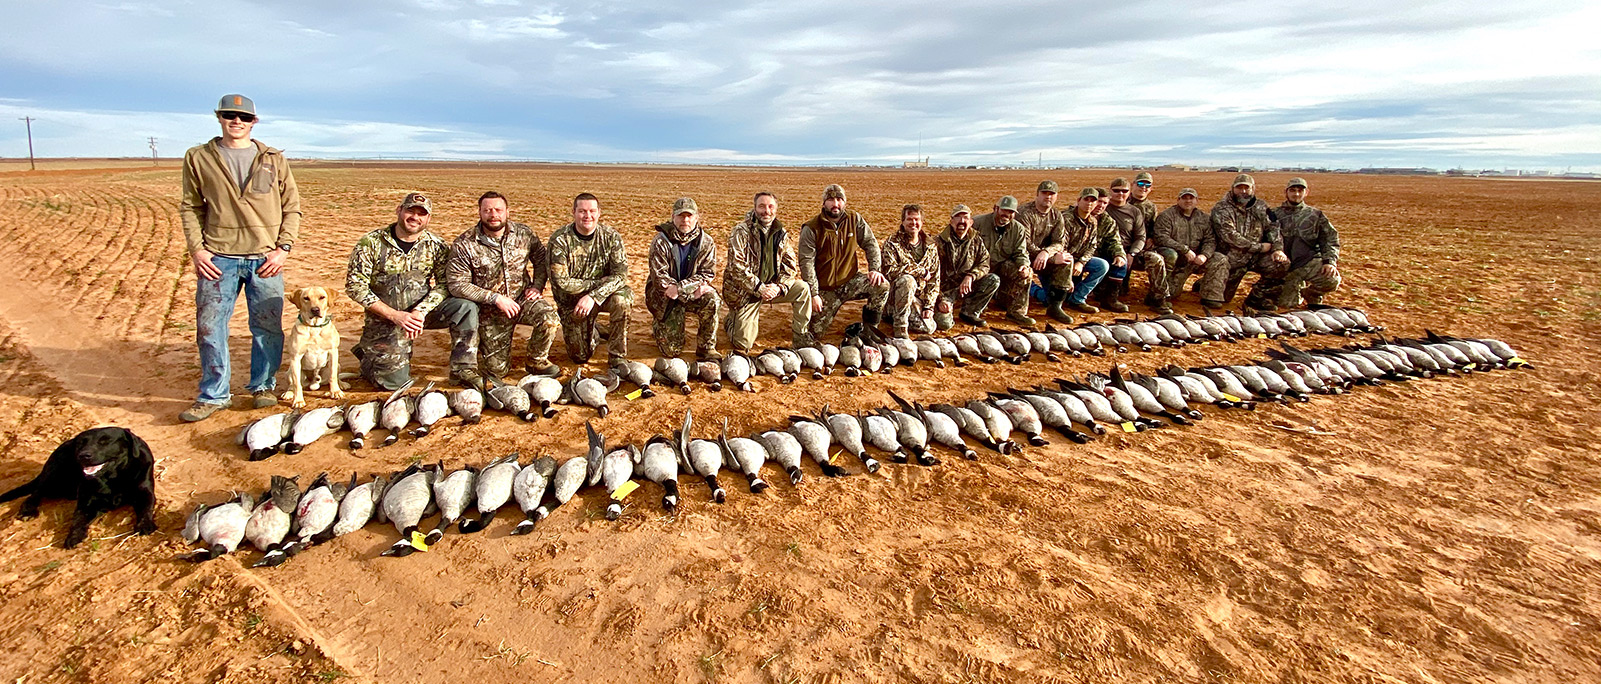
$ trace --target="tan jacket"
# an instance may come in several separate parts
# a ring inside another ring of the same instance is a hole
[[[252,140],[258,151],[243,193],[215,148],[221,136],[187,150],[184,157],[180,214],[188,250],[191,254],[203,248],[215,254],[239,256],[262,254],[281,245],[291,245],[295,242],[302,216],[297,186],[282,151]]]

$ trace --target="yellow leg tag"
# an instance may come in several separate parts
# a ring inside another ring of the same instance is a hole
[[[633,480],[629,480],[612,492],[611,498],[616,501],[621,501],[634,491],[638,489],[640,485]]]
[[[1242,401],[1242,399],[1233,395],[1226,393],[1222,393],[1223,398],[1228,401],[1237,403]]]
[[[1509,365],[1512,364],[1527,364],[1527,361],[1519,357],[1515,356],[1508,360]]]
[[[1128,433],[1133,433],[1137,431],[1136,425],[1132,422],[1124,422],[1120,424],[1124,431]]]
[[[638,389],[625,395],[624,395],[626,399],[631,400],[635,400],[641,397],[644,389]]]
[[[1210,342],[1209,340],[1203,340],[1198,343],[1203,346],[1207,346],[1211,343]]]
[[[1265,333],[1260,333],[1256,336],[1259,338],[1266,338],[1269,336]]]
[[[862,371],[864,375],[872,375],[874,371],[863,369],[863,371]]]
[[[836,450],[829,458],[828,462],[831,463],[834,461],[839,459],[843,453],[843,450]]]
[[[1462,367],[1467,370],[1473,370],[1477,368],[1476,363],[1469,363]]]
[[[409,541],[411,546],[417,550],[425,552],[428,551],[429,547],[425,542],[426,535],[414,530],[411,534]]]

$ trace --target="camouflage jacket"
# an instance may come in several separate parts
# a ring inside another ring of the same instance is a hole
[[[1066,226],[1066,218],[1061,210],[1054,207],[1043,212],[1037,210],[1035,203],[1031,201],[1020,206],[1014,218],[1029,228],[1028,249],[1031,260],[1042,253],[1051,257],[1065,248]]]
[[[1148,197],[1143,200],[1136,200],[1129,198],[1128,203],[1138,208],[1145,218],[1145,225],[1149,229],[1154,226],[1156,218],[1159,213],[1156,203]]]
[[[810,286],[814,296],[819,296],[821,292],[838,288],[857,274],[858,264],[854,250],[858,247],[866,257],[869,271],[881,271],[881,256],[877,240],[867,222],[859,213],[846,211],[837,225],[826,221],[821,214],[803,224],[798,243],[798,260],[801,276]],[[835,260],[828,264],[830,255]],[[823,259],[826,263],[818,264],[819,259]]]
[[[948,292],[957,288],[965,277],[971,276],[975,283],[990,273],[988,252],[982,238],[970,227],[965,239],[957,237],[953,228],[948,226],[935,240],[939,258],[940,288],[941,292]]]
[[[776,217],[765,231],[753,213],[748,213],[744,221],[730,228],[727,263],[723,276],[723,298],[731,308],[758,298],[756,290],[769,282],[786,286],[796,278],[799,269],[796,253],[790,246],[781,221]],[[764,236],[776,240],[775,276],[765,283],[760,276]]]
[[[1209,215],[1197,206],[1187,218],[1178,206],[1174,204],[1157,216],[1152,234],[1156,247],[1170,249],[1182,257],[1188,250],[1210,258],[1215,251],[1215,243]]]
[[[601,224],[588,240],[581,239],[574,225],[569,223],[552,234],[548,244],[549,271],[552,296],[564,305],[574,302],[587,294],[598,304],[626,286],[628,269],[626,249],[620,234],[611,227]]]
[[[1004,228],[1005,233],[998,233],[995,224],[995,213],[991,211],[974,217],[973,229],[981,239],[989,258],[991,270],[1007,277],[1018,272],[1022,267],[1031,263],[1029,252],[1029,228],[1015,219]]]
[[[1115,225],[1121,243],[1126,253],[1137,254],[1144,250],[1148,232],[1148,225],[1143,212],[1139,207],[1129,204],[1125,204],[1121,206],[1111,205],[1107,207],[1105,215],[1111,218]]]
[[[1282,238],[1265,202],[1255,197],[1242,206],[1232,201],[1231,196],[1226,196],[1215,204],[1210,214],[1217,250],[1221,252],[1254,252],[1260,243],[1271,243],[1272,247],[1269,252],[1283,250]]]
[[[1104,214],[1086,219],[1081,219],[1076,211],[1068,212],[1067,235],[1067,250],[1073,254],[1076,263],[1083,263],[1093,256],[1106,255],[1112,258],[1125,255],[1121,241],[1114,221]]]
[[[484,235],[481,224],[476,225],[456,238],[450,246],[450,258],[446,272],[446,283],[450,295],[487,305],[495,294],[519,301],[528,291],[543,293],[548,277],[547,249],[530,228],[521,223],[507,222],[501,238],[497,242]]]
[[[1322,211],[1304,203],[1293,205],[1287,201],[1281,204],[1277,213],[1279,231],[1292,269],[1301,266],[1315,258],[1327,263],[1336,263],[1339,257],[1339,233]]]
[[[369,232],[358,240],[350,255],[347,267],[346,294],[365,309],[378,300],[396,310],[427,314],[446,298],[445,278],[450,246],[432,232],[424,231],[409,252],[402,250],[393,235],[394,223],[387,227]]]
[[[883,240],[881,246],[883,273],[892,283],[902,275],[911,275],[917,283],[914,294],[923,307],[932,307],[937,298],[941,282],[939,252],[928,235],[919,229],[919,242],[914,245],[902,231],[897,230],[895,234]]]
[[[670,221],[655,226],[658,232],[649,246],[648,271],[646,286],[647,302],[654,301],[658,303],[665,300],[665,286],[675,283],[683,291],[691,291],[703,284],[710,284],[715,276],[715,245],[712,239],[704,230],[697,228],[684,240],[679,240],[677,227]],[[677,252],[679,245],[691,242],[688,267],[681,271]]]

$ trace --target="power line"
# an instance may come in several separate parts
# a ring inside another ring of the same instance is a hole
[[[31,122],[33,118],[29,116],[20,117],[20,119],[25,121],[27,128],[27,132],[29,152],[30,170],[36,170],[33,145],[31,137]]]

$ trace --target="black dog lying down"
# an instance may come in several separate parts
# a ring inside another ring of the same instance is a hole
[[[45,498],[76,498],[77,506],[63,548],[73,548],[87,537],[89,526],[99,515],[124,505],[133,505],[136,515],[135,531],[144,536],[157,530],[153,515],[155,500],[153,480],[154,458],[146,442],[127,429],[118,427],[103,427],[86,430],[55,449],[36,478],[0,496],[0,503],[27,495],[18,513],[19,519],[31,519],[38,515],[40,502]]]

